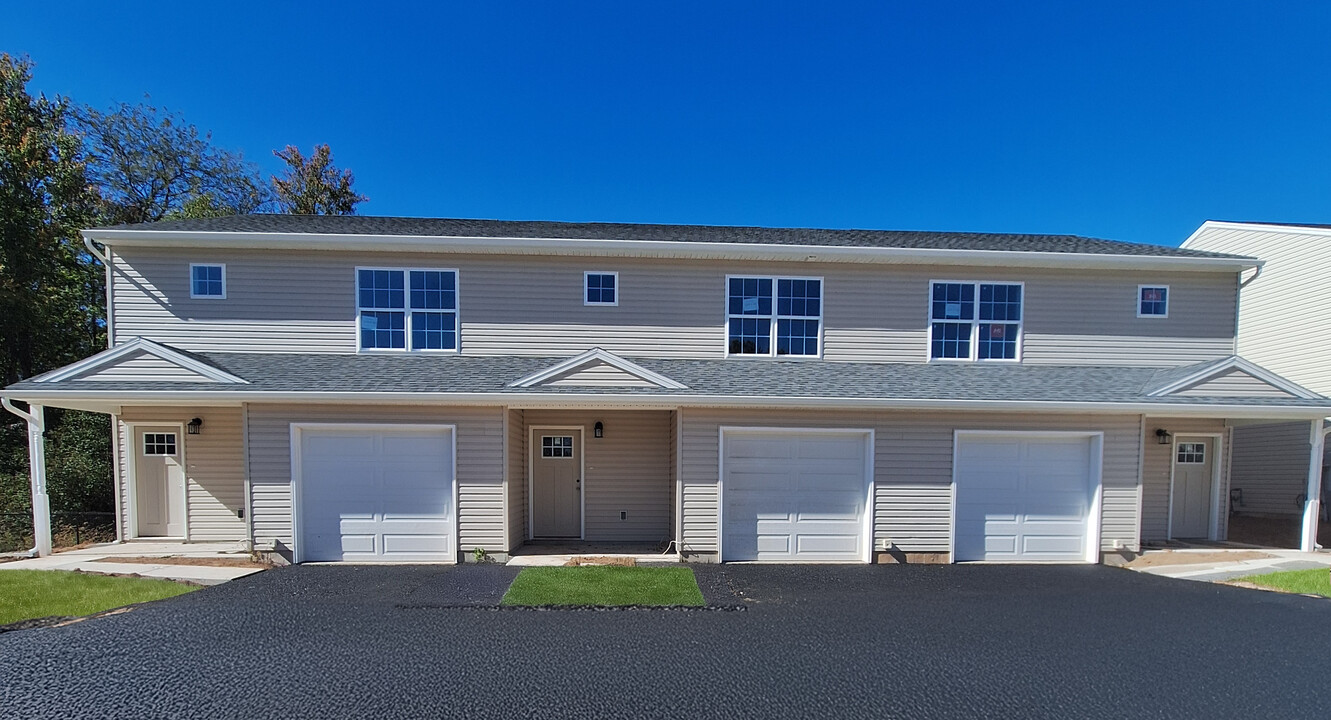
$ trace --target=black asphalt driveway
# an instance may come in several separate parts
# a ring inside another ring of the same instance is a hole
[[[668,717],[676,718],[891,717],[1331,718],[1331,601],[1164,579],[1103,567],[939,566],[790,567],[729,566],[698,569],[705,587],[733,588],[742,610],[531,611],[456,606],[463,602],[492,603],[502,583],[503,568],[300,567],[277,570],[125,612],[68,626],[0,633],[0,714],[5,717],[268,718],[520,717],[525,718]]]

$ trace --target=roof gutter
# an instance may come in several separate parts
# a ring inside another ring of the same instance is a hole
[[[107,245],[310,250],[403,251],[457,253],[568,255],[716,259],[800,260],[810,262],[858,262],[862,263],[1147,269],[1164,269],[1176,271],[1240,271],[1261,266],[1260,259],[1243,257],[1194,257],[1050,252],[857,247],[838,246],[587,239],[287,233],[92,229],[83,231],[84,240],[95,240]]]
[[[1272,406],[1163,403],[917,399],[707,395],[699,394],[646,395],[613,393],[589,395],[553,395],[549,393],[455,393],[202,391],[76,391],[8,390],[3,397],[59,407],[62,402],[100,403],[143,406],[187,403],[201,405],[230,405],[248,402],[331,404],[432,404],[454,406],[510,406],[536,409],[597,408],[672,409],[682,407],[769,408],[796,409],[825,408],[845,409],[992,411],[1019,412],[1063,412],[1147,415],[1165,417],[1220,417],[1238,419],[1313,419],[1331,416],[1331,400],[1324,404]]]

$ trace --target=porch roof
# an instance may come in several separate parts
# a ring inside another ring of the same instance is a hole
[[[435,401],[491,395],[501,405],[519,400],[517,396],[558,398],[593,397],[663,401],[673,398],[688,402],[757,399],[819,400],[822,404],[902,401],[915,403],[950,402],[1150,406],[1166,411],[1189,407],[1228,407],[1297,410],[1331,415],[1331,399],[1291,386],[1303,392],[1204,396],[1163,392],[1182,378],[1205,378],[1210,371],[1234,371],[1236,358],[1176,368],[962,363],[856,363],[815,360],[734,358],[716,359],[633,359],[637,365],[679,383],[683,388],[546,385],[515,387],[513,382],[569,360],[565,357],[496,357],[396,354],[289,354],[200,352],[188,356],[245,381],[241,384],[181,380],[130,381],[101,379],[27,380],[3,389],[5,397],[57,404],[57,398],[104,399],[129,404],[139,398],[175,396],[255,402],[267,395],[293,400],[302,395],[428,395]],[[1261,371],[1245,361],[1239,367]]]

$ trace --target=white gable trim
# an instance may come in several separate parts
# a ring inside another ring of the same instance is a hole
[[[1291,395],[1303,399],[1319,399],[1319,395],[1272,373],[1256,365],[1237,356],[1232,357],[1205,367],[1183,378],[1149,393],[1148,397],[1164,397],[1203,383],[1226,373],[1231,370],[1236,370],[1247,374]]]
[[[145,352],[216,382],[234,384],[249,384],[247,380],[218,369],[187,356],[175,350],[142,337],[136,337],[116,347],[33,379],[36,382],[45,383],[63,381],[94,370],[111,365],[120,360],[139,352]]]
[[[673,389],[686,389],[686,386],[672,379],[597,347],[593,349],[543,370],[510,383],[508,387],[529,388],[581,367],[598,362],[612,366],[624,372],[664,388]]]

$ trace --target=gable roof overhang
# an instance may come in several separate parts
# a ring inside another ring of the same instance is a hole
[[[232,384],[249,384],[246,380],[179,351],[143,337],[135,337],[122,344],[56,370],[39,375],[30,380],[36,383],[59,383],[99,369],[112,366],[119,361],[140,352],[147,353],[214,382]]]
[[[597,347],[579,355],[509,383],[508,387],[521,388],[531,388],[570,372],[597,364],[607,365],[661,388],[678,390],[687,389],[687,386],[659,373],[650,370],[638,364]]]
[[[1166,397],[1196,386],[1235,370],[1246,374],[1296,398],[1311,400],[1320,399],[1320,395],[1238,356],[1231,356],[1205,365],[1156,387],[1147,393],[1149,397]]]

